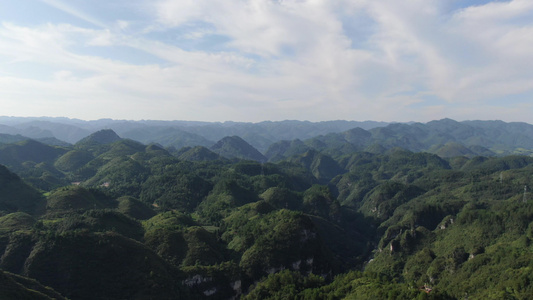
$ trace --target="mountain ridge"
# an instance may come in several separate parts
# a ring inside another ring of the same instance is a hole
[[[527,127],[514,137],[503,127],[485,129],[449,120],[428,124],[396,124],[369,130],[355,128],[302,140],[284,140],[271,148],[268,163],[254,146],[239,136],[224,136],[213,150],[202,146],[173,149],[122,138],[112,129],[97,132],[75,145],[52,146],[29,140],[0,145],[0,158],[10,165],[0,167],[0,269],[35,279],[71,299],[229,299],[299,298],[304,299],[462,299],[467,292],[470,298],[497,299],[526,299],[532,290],[529,278],[533,278],[533,203],[530,192],[533,175],[533,158],[525,155],[477,156],[481,152],[492,154],[487,147],[465,145],[467,141],[491,143],[500,147],[521,146],[521,137],[528,135]],[[472,140],[472,134],[484,133],[481,139]]]
[[[473,146],[480,146],[492,151],[496,155],[506,155],[520,152],[522,148],[529,149],[533,147],[533,125],[525,122],[505,122],[497,120],[471,120],[459,122],[451,119],[436,120],[425,123],[415,122],[393,123],[370,121],[329,121],[315,122],[290,120],[280,121],[266,121],[254,123],[240,122],[213,122],[145,120],[135,121],[104,119],[91,121],[63,118],[14,118],[0,117],[0,134],[9,134],[14,137],[4,136],[3,141],[19,139],[18,135],[41,140],[46,143],[54,145],[66,145],[59,142],[75,143],[98,131],[110,129],[123,137],[139,141],[146,144],[155,143],[178,150],[183,147],[203,146],[209,148],[224,137],[231,136],[238,136],[257,149],[263,154],[267,154],[271,146],[282,141],[302,140],[314,150],[344,152],[364,149],[371,146],[375,148],[379,144],[386,148],[401,147],[414,151],[429,151],[434,145],[444,145],[450,142],[455,142],[471,150],[474,155],[490,153],[469,148]],[[279,152],[275,159],[281,159]],[[273,154],[269,153],[267,157],[272,158]],[[326,143],[317,146],[316,143]],[[61,141],[48,139],[53,138]]]

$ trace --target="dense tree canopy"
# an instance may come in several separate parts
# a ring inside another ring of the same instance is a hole
[[[5,166],[0,166],[0,282],[11,289],[0,291],[9,297],[44,299],[63,296],[73,299],[181,299],[224,299],[241,296],[245,299],[459,299],[467,297],[479,299],[527,299],[532,294],[533,268],[533,197],[530,192],[533,176],[533,158],[526,156],[460,156],[451,158],[397,148],[371,152],[343,146],[346,141],[370,143],[373,136],[394,136],[393,131],[409,129],[398,126],[372,132],[353,130],[340,136],[326,135],[313,141],[283,143],[272,149],[275,162],[222,158],[223,152],[244,149],[250,155],[255,154],[242,139],[232,138],[220,145],[220,156],[202,147],[173,150],[122,139],[106,130],[71,147],[17,142],[1,147]]]

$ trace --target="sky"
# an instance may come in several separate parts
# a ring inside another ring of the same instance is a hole
[[[315,121],[338,120],[412,121],[425,122],[436,119],[475,120],[533,121],[533,0],[494,1],[466,0],[112,0],[0,0],[0,115],[66,117],[90,120],[105,118],[135,120],[181,120],[258,122],[266,120],[304,120]]]

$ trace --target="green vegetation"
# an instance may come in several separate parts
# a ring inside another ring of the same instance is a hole
[[[3,145],[7,167],[0,166],[0,285],[0,298],[11,299],[215,299],[461,299],[528,299],[532,293],[533,271],[533,158],[519,155],[479,156],[481,152],[488,154],[499,146],[495,144],[488,148],[462,142],[450,143],[432,133],[443,131],[436,125],[396,124],[369,132],[358,128],[339,134],[328,134],[304,141],[280,142],[269,150],[269,163],[241,138],[225,138],[216,148],[192,147],[173,151],[154,144],[148,146],[119,137],[112,131],[99,132],[72,146],[47,146],[34,141]],[[449,134],[461,134],[463,126],[444,120]],[[405,143],[412,150],[423,150],[429,142],[436,146],[431,151],[439,154],[406,151]]]
[[[5,167],[0,165],[0,214],[2,214],[20,211],[32,214],[38,214],[43,213],[46,201],[39,192],[35,190],[21,180],[18,176],[11,172]]]
[[[48,197],[47,202],[47,208],[51,211],[71,211],[82,210],[112,208],[116,203],[105,194],[98,190],[91,190],[76,186],[68,186],[52,191]]]
[[[266,158],[256,149],[241,138],[237,136],[233,136],[229,137],[226,137],[217,142],[216,144],[211,147],[211,150],[220,155],[227,158],[233,158],[246,159],[258,161],[266,161]]]
[[[117,199],[118,203],[118,207],[117,208],[119,212],[133,218],[140,220],[144,220],[152,217],[157,214],[151,207],[144,203],[132,197],[124,196]]]
[[[35,280],[25,277],[0,270],[0,286],[2,287],[0,290],[0,299],[9,299],[32,300],[50,300],[54,299],[59,300],[66,299],[51,288],[43,286]]]

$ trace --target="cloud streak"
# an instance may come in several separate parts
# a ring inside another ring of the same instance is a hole
[[[92,16],[88,15],[81,11],[69,5],[62,1],[58,0],[39,0],[53,7],[73,16],[101,28],[107,28],[107,27],[103,22]]]
[[[533,111],[529,101],[533,93],[533,6],[530,1],[518,0],[466,7],[452,7],[445,1],[408,0],[401,3],[391,0],[358,1],[282,0],[172,1],[132,1],[131,6],[144,7],[142,20],[117,18],[110,27],[95,17],[57,0],[42,0],[49,5],[98,27],[90,28],[44,19],[40,26],[4,23],[0,27],[0,89],[9,114],[24,115],[27,109],[13,103],[29,103],[41,109],[29,114],[63,115],[85,119],[107,117],[133,119],[179,119],[221,121],[226,120],[251,121],[293,119],[325,120],[332,119],[423,121],[437,118],[478,119],[495,118],[527,121]],[[156,58],[161,62],[122,60],[134,50]],[[37,66],[44,71],[38,76],[20,71],[22,63]],[[112,57],[102,53],[116,53]],[[142,25],[144,29],[132,31]]]

